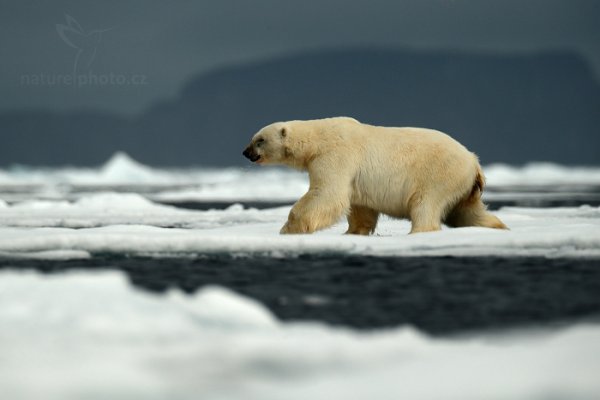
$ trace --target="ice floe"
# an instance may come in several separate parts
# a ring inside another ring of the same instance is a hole
[[[132,290],[120,272],[73,272],[48,276],[30,272],[2,271],[0,275],[0,386],[3,398],[28,400],[121,399],[327,399],[457,399],[597,399],[600,393],[600,326],[582,324],[543,331],[520,331],[449,338],[432,338],[408,326],[379,331],[358,332],[317,323],[281,323],[261,304],[220,287],[208,286],[190,297],[175,290],[161,296]]]
[[[284,207],[260,210],[233,205],[223,210],[193,211],[154,203],[136,194],[100,193],[85,196],[76,201],[29,201],[0,207],[0,252],[5,255],[25,256],[29,253],[67,251],[97,253],[111,252],[132,254],[163,253],[212,253],[286,255],[321,252],[386,256],[453,255],[525,255],[559,257],[600,257],[600,208],[587,206],[564,208],[506,208],[495,213],[512,229],[508,231],[479,228],[444,229],[438,232],[409,235],[410,222],[382,218],[374,236],[342,235],[348,225],[343,221],[332,228],[312,235],[278,235],[279,230],[285,221],[290,208]]]

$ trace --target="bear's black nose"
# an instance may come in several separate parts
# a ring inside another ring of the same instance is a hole
[[[243,151],[243,155],[251,161],[254,162],[261,158],[260,155],[255,154],[252,150],[250,146]]]

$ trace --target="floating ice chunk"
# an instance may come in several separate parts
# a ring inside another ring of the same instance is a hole
[[[90,253],[86,251],[74,250],[50,250],[46,251],[35,252],[17,253],[12,253],[0,252],[0,259],[4,258],[8,258],[12,259],[16,258],[29,259],[56,260],[62,260],[89,259],[92,257]]]
[[[488,185],[493,186],[520,185],[528,185],[532,186],[541,185],[558,185],[562,184],[567,185],[579,184],[584,185],[596,185],[600,184],[600,167],[584,167],[566,166],[550,163],[538,163],[529,163],[523,166],[513,166],[505,164],[492,164],[484,167],[484,171]]]
[[[116,152],[100,169],[99,174],[99,178],[101,181],[114,183],[132,183],[130,182],[145,183],[152,182],[157,174],[157,171],[134,160],[124,152]]]
[[[169,301],[188,311],[198,323],[208,326],[217,326],[221,328],[224,326],[231,328],[234,326],[238,328],[253,328],[270,327],[276,324],[276,320],[269,310],[261,304],[250,299],[233,294],[232,291],[218,286],[205,286],[197,295],[190,297],[185,295],[179,291],[173,290],[167,294]]]
[[[418,256],[425,255],[480,256],[484,255],[568,257],[600,257],[600,208],[584,206],[575,208],[544,209],[514,208],[498,211],[498,216],[512,229],[508,231],[472,227],[409,235],[410,223],[382,217],[374,236],[342,235],[346,227],[345,222],[312,235],[278,235],[279,229],[287,217],[289,207],[265,210],[245,209],[235,205],[226,210],[190,211],[150,204],[141,199],[145,206],[119,209],[110,207],[111,201],[119,201],[121,194],[108,202],[98,201],[105,208],[82,207],[76,204],[56,209],[28,209],[24,212],[18,207],[9,207],[0,211],[0,251],[17,254],[61,250],[72,250],[93,253],[107,252],[133,254],[162,253],[176,254],[203,253],[256,254],[278,256],[320,252],[382,256]],[[138,199],[134,195],[132,203],[137,204]]]
[[[103,209],[108,208],[113,209],[117,208],[118,209],[167,209],[168,207],[155,204],[139,194],[131,193],[114,193],[106,192],[104,193],[96,193],[92,195],[83,196],[74,202],[73,206],[82,210],[89,209],[90,211],[98,208]]]
[[[3,271],[0,275],[0,385],[4,398],[63,400],[98,398],[190,399],[199,397],[214,399],[330,399],[334,397],[346,399],[424,399],[475,400],[490,398],[506,400],[551,398],[593,400],[600,394],[600,326],[582,324],[563,329],[533,332],[498,332],[451,339],[430,337],[408,327],[362,333],[315,323],[284,323],[277,321],[263,305],[224,288],[206,287],[190,297],[178,292],[157,295],[133,290],[119,272],[74,272],[56,275]]]
[[[153,203],[140,195],[131,193],[97,193],[84,196],[73,202],[53,200],[30,200],[14,204],[0,209],[0,226],[9,227],[52,227],[87,228],[111,225],[120,225],[124,224],[203,229],[251,223],[281,221],[286,218],[287,208],[278,208],[266,210],[246,209],[240,204],[235,204],[224,210],[214,210],[202,211],[186,210],[170,206]]]

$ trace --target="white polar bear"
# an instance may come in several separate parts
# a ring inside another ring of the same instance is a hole
[[[413,127],[399,128],[373,126],[345,117],[315,120],[279,122],[266,126],[256,133],[243,153],[250,160],[259,164],[281,164],[309,172],[310,189],[293,207],[280,233],[309,233],[332,226],[343,215],[347,216],[349,227],[346,233],[366,235],[374,232],[380,213],[399,218],[409,218],[412,224],[411,233],[440,230],[442,223],[453,227],[476,226],[503,229],[508,229],[498,218],[488,212],[481,200],[484,178],[477,157],[454,139],[439,131]]]

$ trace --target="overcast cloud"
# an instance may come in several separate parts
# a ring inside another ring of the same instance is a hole
[[[364,46],[401,47],[496,52],[570,50],[583,54],[600,77],[600,2],[592,0],[418,0],[405,1],[383,0],[358,1],[328,0],[291,2],[278,0],[164,1],[11,1],[1,0],[0,12],[0,110],[36,108],[66,111],[83,108],[97,108],[125,114],[139,112],[153,103],[176,95],[183,84],[194,75],[224,65],[247,62],[315,48]],[[56,24],[67,24],[66,15],[72,16],[87,36],[93,30],[103,30],[88,72],[99,76],[115,76],[129,80],[127,84],[108,83],[77,87],[64,83],[51,85],[32,81],[32,77],[55,77],[71,75],[78,50],[68,45],[58,34]]]

